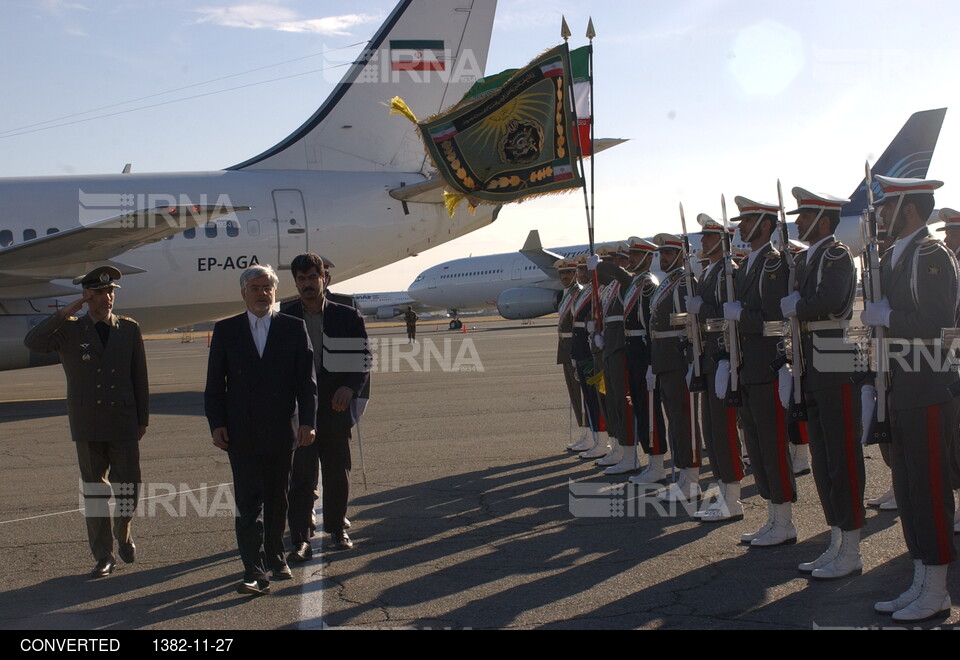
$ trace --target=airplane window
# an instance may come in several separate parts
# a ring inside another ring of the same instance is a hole
[[[8,230],[0,231],[0,247],[5,247],[10,246],[13,242],[13,235],[12,231]]]
[[[196,237],[196,227],[191,227],[186,230],[183,233],[184,238],[188,239],[192,239]]]
[[[253,219],[248,221],[247,226],[247,230],[249,235],[255,237],[260,235],[260,229],[259,220]]]
[[[55,228],[48,228],[46,232],[47,236],[48,235],[54,234],[59,232],[59,229]]]
[[[34,240],[37,236],[36,230],[32,229],[25,229],[23,234],[24,241]]]
[[[226,232],[229,237],[237,237],[239,234],[239,226],[236,222],[232,221],[227,221],[225,226]]]
[[[216,238],[218,234],[217,225],[213,222],[209,222],[205,224],[205,233],[206,237],[211,238]]]

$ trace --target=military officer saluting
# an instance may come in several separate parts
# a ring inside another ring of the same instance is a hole
[[[865,475],[862,447],[856,421],[860,419],[860,392],[852,381],[856,347],[843,342],[843,334],[850,321],[855,297],[857,273],[851,251],[833,235],[840,222],[842,208],[849,200],[823,194],[815,194],[797,186],[792,192],[799,206],[794,212],[800,240],[810,243],[810,248],[797,255],[796,289],[781,301],[781,310],[786,318],[796,317],[801,323],[802,392],[806,406],[814,477],[827,524],[831,529],[831,542],[827,550],[812,562],[800,564],[799,569],[817,579],[837,579],[862,570],[860,539],[865,517],[863,502]],[[789,394],[780,400],[791,401]],[[801,367],[795,360],[794,369]]]
[[[571,407],[576,418],[578,428],[582,430],[579,440],[567,445],[567,451],[572,450],[586,439],[589,434],[589,428],[584,424],[582,397],[576,377],[576,369],[571,358],[571,351],[573,340],[574,312],[574,304],[582,289],[576,278],[577,265],[575,260],[565,258],[556,262],[554,266],[558,272],[560,281],[564,288],[558,309],[558,340],[557,363],[562,366]]]
[[[888,403],[892,439],[891,458],[894,485],[906,544],[915,567],[912,587],[894,600],[877,603],[874,608],[881,613],[892,613],[895,621],[910,622],[931,618],[949,610],[951,603],[946,584],[948,567],[956,558],[952,530],[955,505],[949,475],[949,443],[954,441],[957,424],[957,373],[947,365],[928,358],[944,328],[955,324],[959,278],[957,260],[948,248],[933,237],[925,224],[935,205],[933,191],[942,186],[940,181],[875,177],[884,195],[879,202],[889,233],[897,242],[881,259],[881,301],[866,303],[861,319],[865,325],[886,328],[889,340],[897,346],[898,359],[889,360],[890,384]]]
[[[755,547],[767,547],[796,542],[797,532],[792,520],[792,503],[796,501],[796,485],[787,443],[786,417],[778,393],[777,373],[770,366],[779,356],[779,338],[763,336],[764,322],[783,320],[780,302],[787,292],[788,282],[787,264],[770,242],[777,220],[780,206],[737,196],[735,201],[740,211],[739,232],[742,241],[750,245],[751,252],[738,271],[735,281],[737,300],[724,304],[724,318],[738,323],[742,363],[739,375],[739,385],[743,404],[740,413],[745,443],[759,493],[768,503],[768,520],[757,532],[741,535],[741,541]],[[717,395],[728,387],[729,365],[720,364],[717,371]]]
[[[702,522],[711,523],[743,518],[743,509],[740,497],[744,468],[737,425],[737,408],[726,406],[726,401],[718,396],[714,387],[701,395],[701,421],[706,448],[715,477],[719,482],[720,496],[696,515]],[[697,295],[686,299],[687,312],[699,315],[701,322],[723,318],[723,305],[727,300],[727,289],[722,246],[724,226],[705,214],[700,214],[697,219],[702,228],[701,249],[708,262],[697,285]],[[703,372],[709,383],[714,381],[720,358],[727,348],[720,343],[724,336],[721,329],[704,333],[704,349]]]
[[[131,522],[135,511],[141,479],[138,444],[148,426],[148,383],[144,347],[139,325],[131,319],[113,314],[114,293],[122,273],[114,267],[105,266],[93,270],[81,280],[83,296],[50,315],[27,334],[23,343],[31,350],[42,353],[58,352],[67,380],[67,402],[71,433],[77,452],[85,506],[85,517],[90,548],[97,562],[90,577],[104,577],[113,572],[115,564],[113,540],[116,535],[120,558],[129,563],[135,561],[136,549],[131,533]],[[112,528],[109,507],[111,484],[117,501]],[[79,318],[73,317],[86,304],[88,314]]]

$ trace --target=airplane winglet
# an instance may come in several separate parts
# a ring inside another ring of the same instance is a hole
[[[552,278],[557,278],[557,272],[553,265],[563,256],[543,249],[538,230],[531,230],[523,247],[519,252],[537,266],[543,272]]]

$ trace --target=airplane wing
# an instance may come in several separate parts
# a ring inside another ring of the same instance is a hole
[[[130,212],[0,249],[0,299],[13,299],[59,295],[77,291],[62,285],[51,284],[51,280],[73,280],[75,284],[91,269],[106,262],[117,267],[125,274],[144,272],[139,268],[113,262],[114,257],[123,253],[155,242],[238,211],[251,210],[246,206],[217,205],[213,206],[176,206]]]
[[[558,279],[559,276],[554,264],[563,257],[559,255],[546,250],[542,246],[538,230],[531,230],[525,243],[519,252],[536,265],[547,275],[553,279]]]

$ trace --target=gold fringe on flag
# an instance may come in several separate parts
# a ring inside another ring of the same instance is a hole
[[[390,103],[390,115],[398,114],[404,116],[417,125],[418,121],[416,117],[405,102],[399,97],[394,97]]]
[[[453,193],[445,191],[443,194],[445,206],[449,217],[453,217],[455,214],[456,208],[459,204],[462,201],[466,198],[464,195],[457,193]]]

